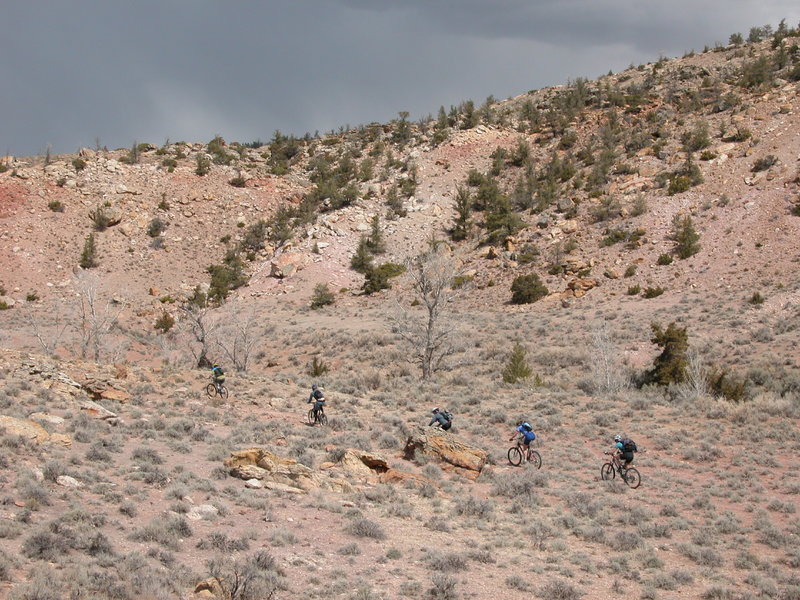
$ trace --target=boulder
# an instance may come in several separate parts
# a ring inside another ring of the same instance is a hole
[[[89,379],[82,386],[94,400],[100,400],[104,399],[113,400],[124,403],[131,399],[131,394],[115,387],[109,382],[105,380],[95,379]]]
[[[320,488],[341,491],[352,491],[352,486],[343,479],[337,478],[328,473],[323,474],[315,471],[293,459],[280,457],[263,448],[251,448],[234,452],[223,462],[232,476],[246,480],[256,479],[263,482],[264,486],[270,489],[279,489],[283,491],[293,491],[285,488],[291,488],[304,491]]]
[[[342,455],[338,462],[349,478],[364,479],[368,479],[382,473],[385,473],[389,468],[387,463],[383,458],[378,455],[366,452],[358,449],[348,448]]]
[[[307,254],[302,252],[288,252],[274,258],[270,263],[270,276],[277,278],[284,278],[289,276],[305,267],[311,260]]]
[[[115,413],[106,409],[99,404],[90,400],[84,400],[80,402],[80,408],[95,418],[114,422],[118,420],[118,415]]]
[[[47,431],[41,425],[29,420],[20,419],[4,415],[0,415],[0,429],[4,429],[6,434],[19,436],[39,444],[47,442],[50,437]]]
[[[186,513],[186,518],[190,520],[213,519],[219,515],[219,510],[216,506],[208,504],[204,504],[202,505],[194,506]]]
[[[419,426],[414,428],[407,439],[404,451],[405,458],[411,460],[418,454],[422,454],[428,457],[437,459],[455,467],[478,473],[482,470],[488,460],[488,456],[486,451],[461,440],[458,436],[437,428]]]

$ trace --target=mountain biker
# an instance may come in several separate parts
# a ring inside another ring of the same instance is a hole
[[[614,436],[614,443],[613,447],[614,449],[613,455],[619,458],[623,462],[622,467],[624,469],[628,467],[634,458],[634,451],[626,442],[632,442],[618,434]]]
[[[313,411],[315,420],[320,410],[324,409],[325,401],[325,396],[323,391],[319,387],[316,383],[311,386],[312,391],[307,402],[308,403],[314,402]]]
[[[509,438],[509,442],[518,436],[518,442],[523,444],[526,450],[528,450],[532,441],[536,439],[536,435],[533,431],[532,426],[526,421],[520,421],[517,426],[513,435]]]
[[[433,416],[428,426],[433,426],[438,425],[442,430],[446,431],[450,429],[452,425],[452,415],[447,411],[442,411],[437,407],[432,410]]]
[[[213,381],[217,388],[224,384],[225,380],[225,375],[223,369],[215,362],[212,367],[212,375]]]

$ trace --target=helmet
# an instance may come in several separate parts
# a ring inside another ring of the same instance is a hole
[[[318,388],[318,386],[315,382],[313,385],[312,383],[312,387],[311,385],[312,390],[317,390]]]
[[[218,363],[214,363],[213,366],[213,367],[217,367],[219,366]]]
[[[437,407],[432,409],[432,413],[435,414],[439,412],[439,408]]]
[[[618,434],[614,436],[614,441],[616,442],[620,442],[622,440],[622,436]]]

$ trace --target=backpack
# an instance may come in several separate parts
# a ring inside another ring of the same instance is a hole
[[[521,424],[523,425],[522,426],[525,431],[531,432],[533,431],[532,427],[529,423],[525,422]]]
[[[629,438],[622,438],[621,442],[623,446],[623,452],[630,453],[634,453],[639,452],[635,442]]]
[[[444,410],[440,412],[448,422],[452,422],[453,420],[453,416],[451,412],[446,410]]]

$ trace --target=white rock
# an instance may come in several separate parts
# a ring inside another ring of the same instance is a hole
[[[61,486],[71,488],[78,488],[83,486],[79,481],[74,478],[70,476],[63,475],[56,478],[56,483]]]

